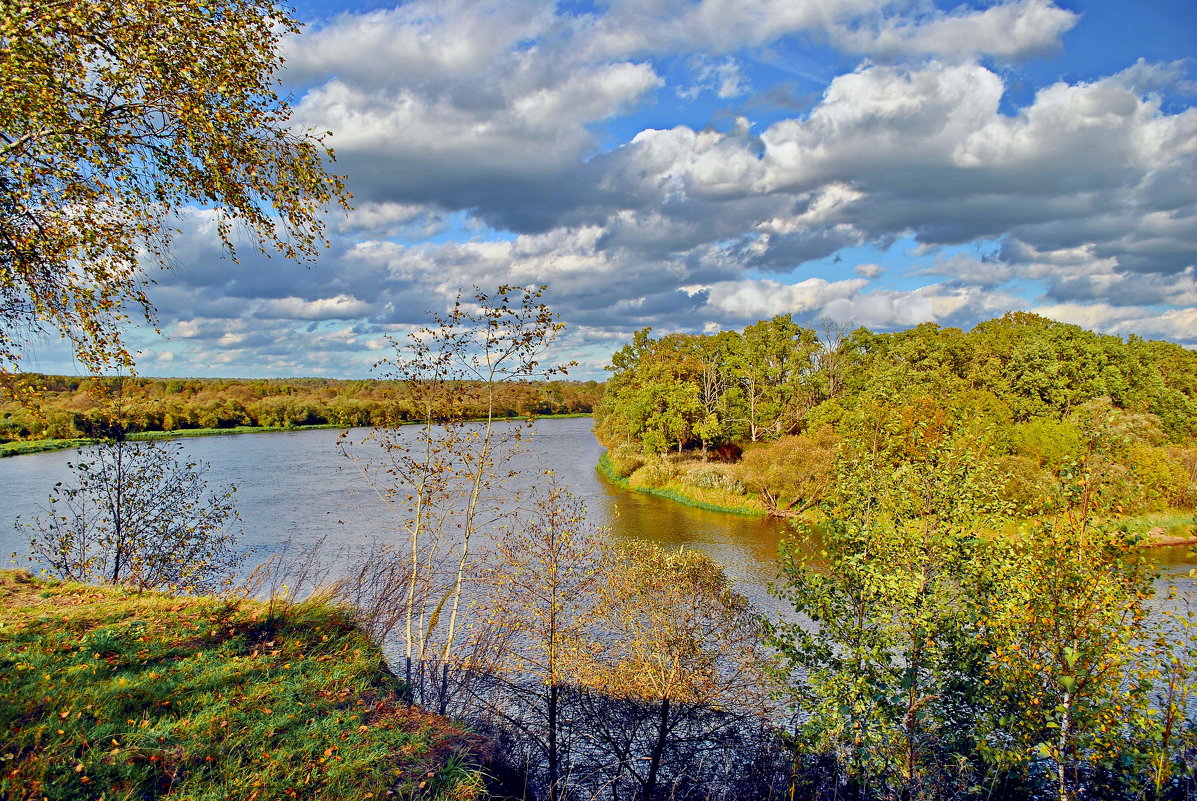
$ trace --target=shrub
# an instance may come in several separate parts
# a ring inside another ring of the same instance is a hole
[[[621,478],[627,478],[646,463],[646,458],[640,450],[630,445],[622,445],[611,448],[608,452],[608,458],[617,476]]]
[[[832,483],[834,462],[839,439],[830,426],[823,426],[814,431],[795,436],[784,437],[773,443],[746,452],[740,466],[740,474],[745,485],[761,495],[771,507],[781,510],[807,508],[820,500]]]
[[[123,584],[140,590],[159,589],[199,593],[214,592],[228,585],[245,555],[235,551],[235,525],[239,520],[233,500],[234,485],[210,490],[204,477],[209,465],[185,459],[182,444],[120,441],[102,443],[81,453],[79,459],[70,465],[78,482],[75,486],[55,485],[43,515],[16,526],[29,532],[31,553],[58,576],[79,582]]]
[[[735,477],[715,467],[705,466],[690,470],[685,477],[687,482],[696,487],[707,489],[718,489],[739,494],[745,494],[745,485]]]
[[[629,477],[629,485],[634,488],[656,488],[667,484],[678,476],[678,470],[674,465],[664,460],[654,460],[635,470]]]
[[[1013,505],[1020,515],[1037,515],[1049,512],[1059,500],[1056,481],[1050,472],[1040,467],[1036,459],[1026,456],[1005,456],[997,460],[996,469],[1001,481],[999,496],[1005,501]]]

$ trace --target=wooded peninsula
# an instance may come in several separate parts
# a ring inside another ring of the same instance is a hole
[[[924,443],[964,442],[998,482],[1000,501],[1026,518],[1062,509],[1061,479],[1088,463],[1096,472],[1097,489],[1110,509],[1122,515],[1192,509],[1197,500],[1197,354],[1173,343],[1102,335],[1027,313],[1013,312],[965,331],[928,324],[890,334],[827,325],[820,330],[800,327],[786,315],[763,320],[742,330],[706,335],[672,334],[655,339],[646,328],[612,357],[611,376],[596,414],[596,433],[609,450],[607,468],[637,488],[669,487],[711,505],[789,515],[816,507],[832,491],[837,453],[883,455],[886,467],[896,470]]]

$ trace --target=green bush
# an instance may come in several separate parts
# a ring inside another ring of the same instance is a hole
[[[691,470],[686,474],[685,479],[688,483],[696,487],[708,489],[718,489],[739,494],[745,494],[745,485],[736,478],[713,466],[703,466]]]
[[[610,449],[607,455],[614,471],[619,478],[626,478],[630,476],[645,464],[646,458],[639,449],[631,445],[620,445]]]
[[[633,489],[646,488],[656,488],[664,485],[678,477],[678,469],[672,464],[664,460],[655,460],[645,464],[633,472],[629,477],[629,484]]]
[[[1033,516],[1048,513],[1060,500],[1058,489],[1058,483],[1049,471],[1040,467],[1036,459],[1026,456],[1006,456],[997,459],[996,470],[1001,482],[999,496],[1014,507],[1018,514]]]

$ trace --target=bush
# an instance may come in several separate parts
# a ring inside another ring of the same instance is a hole
[[[740,466],[740,474],[745,485],[762,496],[771,507],[781,510],[789,510],[799,506],[806,508],[819,501],[830,487],[834,478],[833,472],[836,450],[839,439],[830,426],[825,425],[812,432],[782,438],[775,442],[746,452]]]
[[[86,583],[114,583],[141,590],[156,589],[197,593],[215,592],[229,585],[244,555],[235,551],[235,525],[239,520],[233,500],[234,485],[210,490],[204,478],[208,465],[186,460],[180,443],[128,442],[123,440],[106,442],[81,452],[79,460],[69,465],[78,480],[74,487],[58,483],[53,489],[44,515],[16,525],[29,531],[32,555],[60,577]]]
[[[1126,461],[1138,485],[1137,500],[1142,511],[1153,511],[1183,503],[1191,486],[1188,472],[1180,459],[1173,458],[1165,449],[1143,444],[1135,444],[1128,449]]]
[[[646,463],[646,458],[640,450],[630,445],[621,445],[611,448],[608,452],[608,457],[614,471],[619,478],[626,478],[630,476]]]
[[[629,483],[632,488],[656,488],[664,485],[678,477],[678,469],[670,462],[663,460],[654,460],[635,470],[629,477]]]
[[[739,494],[745,494],[745,485],[735,477],[715,467],[709,466],[703,466],[691,470],[686,474],[685,479],[688,483],[696,487],[707,489],[717,489]]]
[[[1005,456],[997,460],[996,469],[1001,481],[999,496],[1014,506],[1019,514],[1033,516],[1049,512],[1059,500],[1056,480],[1050,472],[1040,467],[1036,459],[1026,456]]]

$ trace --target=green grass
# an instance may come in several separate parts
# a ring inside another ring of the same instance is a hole
[[[79,438],[77,439],[54,439],[27,441],[17,441],[0,444],[0,458],[11,456],[22,455],[81,447],[96,443],[94,439]]]
[[[0,798],[23,799],[244,799],[479,798],[481,782],[471,757],[476,741],[443,719],[402,704],[398,682],[385,670],[381,654],[343,611],[318,601],[269,611],[258,602],[226,603],[214,598],[184,598],[38,580],[18,571],[0,571]]]
[[[1154,533],[1156,540],[1182,540],[1197,536],[1197,511],[1182,509],[1170,509],[1124,518],[1122,521],[1130,532],[1142,534]]]
[[[268,433],[272,432],[341,429],[345,426],[330,424],[316,424],[287,428],[272,426],[239,426],[227,428],[216,428],[182,429],[170,431],[152,431],[140,432],[128,435],[128,439],[141,441],[240,434],[255,433]]]
[[[741,515],[762,517],[768,515],[768,511],[749,497],[738,495],[725,490],[702,488],[676,481],[669,482],[664,487],[632,487],[628,479],[618,475],[606,451],[600,457],[596,469],[606,478],[624,489],[636,491],[664,498],[680,504],[707,510]]]

